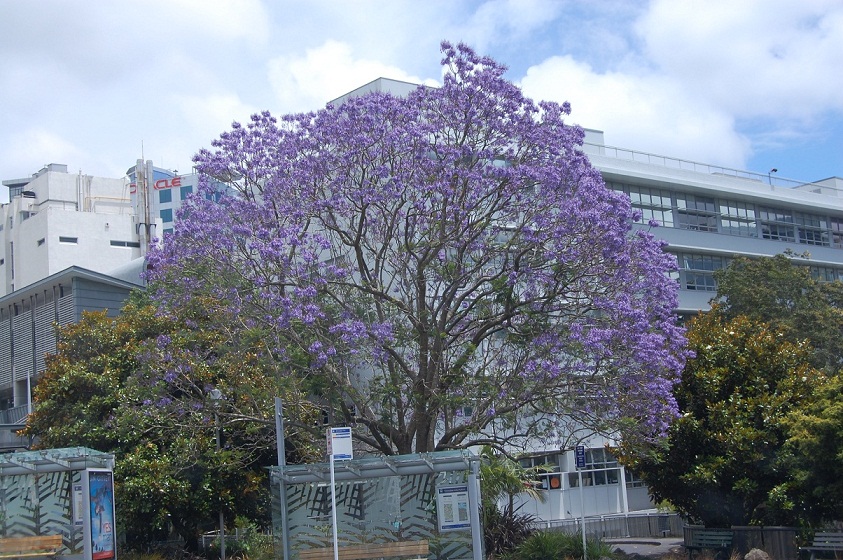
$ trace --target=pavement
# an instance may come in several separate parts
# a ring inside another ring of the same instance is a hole
[[[668,554],[684,555],[683,538],[610,538],[603,541],[610,545],[613,551],[620,549],[625,555],[634,555],[651,558],[659,557]]]

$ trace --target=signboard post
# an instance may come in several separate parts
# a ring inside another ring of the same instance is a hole
[[[582,444],[575,447],[575,451],[576,469],[577,467],[581,502],[581,522],[582,536],[583,556],[583,560],[587,560],[586,541],[585,519],[583,489],[582,469],[585,468],[585,448]]]
[[[331,498],[334,560],[338,560],[338,542],[336,508],[335,479],[334,464],[334,460],[348,460],[353,459],[353,450],[351,432],[351,427],[332,427],[327,429],[326,433],[327,445],[327,451],[329,456],[330,470]]]

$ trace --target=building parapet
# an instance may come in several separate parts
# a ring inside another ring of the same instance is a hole
[[[610,159],[666,168],[675,170],[744,180],[754,182],[760,187],[800,190],[838,197],[843,187],[843,179],[835,177],[813,182],[806,182],[777,176],[773,170],[767,174],[702,163],[684,159],[595,143],[584,142],[583,151],[591,157],[595,156],[599,157],[604,156]]]

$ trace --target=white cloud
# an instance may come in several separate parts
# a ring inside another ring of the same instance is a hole
[[[40,168],[49,163],[60,163],[67,164],[71,167],[82,165],[90,161],[88,154],[71,140],[60,136],[46,129],[39,127],[35,127],[16,132],[13,143],[0,147],[0,161],[6,161],[15,162],[19,168],[29,169],[29,174],[37,172]],[[50,161],[44,161],[46,157]]]
[[[209,145],[211,140],[218,137],[222,132],[230,129],[233,121],[244,123],[248,122],[250,116],[260,110],[245,103],[235,93],[200,95],[175,95],[174,99],[191,133],[191,138],[199,142],[195,147],[196,151],[202,145]]]
[[[323,106],[327,102],[380,77],[384,77],[409,82],[436,85],[432,80],[423,80],[416,76],[409,75],[400,68],[369,59],[354,59],[351,47],[347,44],[329,39],[318,48],[307,50],[304,56],[283,56],[272,59],[268,64],[268,73],[270,82],[280,103],[280,111],[285,113],[312,110]]]
[[[794,2],[790,0],[698,0],[690,2],[676,2],[672,0],[655,0],[648,11],[636,24],[636,30],[645,44],[645,52],[657,68],[709,98],[723,109],[746,118],[759,117],[805,119],[813,118],[828,110],[843,111],[843,71],[839,71],[843,60],[843,3],[838,0],[809,0]]]
[[[571,120],[581,126],[604,130],[607,145],[632,148],[642,151],[737,167],[743,166],[749,154],[749,143],[735,128],[731,115],[688,93],[686,89],[676,82],[663,76],[611,72],[597,73],[588,65],[566,56],[551,58],[529,69],[521,84],[526,94],[535,99],[545,99],[559,102],[568,101],[572,104]]]
[[[257,44],[265,42],[270,34],[270,17],[260,0],[148,0],[142,12],[153,26],[153,34],[162,44],[172,40],[181,42],[182,38],[200,35],[204,35],[220,39],[244,39]]]
[[[479,51],[483,51],[491,44],[502,41],[507,42],[529,40],[531,33],[555,19],[563,7],[561,2],[550,0],[492,0],[482,4],[473,14],[462,29],[460,38]]]

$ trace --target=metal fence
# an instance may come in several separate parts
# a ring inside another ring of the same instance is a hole
[[[604,538],[684,538],[684,542],[689,542],[694,532],[704,530],[704,526],[685,525],[684,519],[676,513],[634,513],[625,515],[585,517],[585,529],[588,536]],[[798,528],[792,527],[760,526],[730,527],[734,534],[732,545],[734,551],[742,556],[754,548],[762,550],[768,554],[772,560],[792,560],[799,557],[797,543]],[[581,533],[581,519],[568,519],[534,523],[536,529],[557,530],[572,533]]]
[[[585,517],[585,527],[587,535],[603,538],[642,538],[683,537],[684,520],[677,513],[633,513],[624,515],[610,515],[589,517]],[[557,530],[573,533],[581,532],[582,519],[571,519],[535,522],[534,527],[538,529]]]

